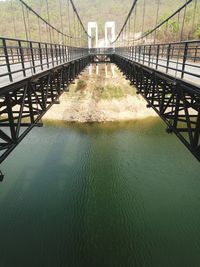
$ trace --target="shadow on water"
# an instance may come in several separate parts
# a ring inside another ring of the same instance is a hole
[[[161,122],[160,118],[150,117],[150,118],[138,120],[125,121],[117,122],[106,122],[102,123],[94,122],[83,123],[73,122],[58,121],[52,120],[45,120],[44,123],[47,127],[51,127],[66,128],[67,130],[71,130],[83,134],[108,133],[106,134],[111,133],[122,131],[131,130],[139,131],[138,130],[151,129],[151,133],[153,131],[157,131],[161,128],[160,126],[162,122]],[[163,122],[163,127],[165,127],[165,125]]]
[[[83,190],[87,185],[86,176],[85,172],[81,165],[73,164],[70,166],[66,166],[63,161],[63,151],[64,147],[61,142],[55,142],[54,145],[50,144],[44,162],[42,159],[36,167],[33,163],[33,167],[38,168],[34,171],[30,168],[16,173],[17,179],[8,193],[1,200],[0,213],[4,215],[5,221],[1,220],[0,224],[1,242],[1,266],[64,266],[61,262],[66,261],[71,266],[78,266],[82,259],[79,257],[79,250],[84,242],[82,235],[84,232],[83,226],[85,198],[84,193],[87,188]],[[76,161],[81,160],[77,152]],[[12,233],[8,234],[10,229],[12,229]],[[8,251],[10,251],[12,257],[10,257]],[[4,211],[5,206],[9,209]],[[56,154],[56,158],[51,156]],[[77,204],[76,200],[80,201]]]

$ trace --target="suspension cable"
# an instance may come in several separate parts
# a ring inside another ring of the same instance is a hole
[[[180,37],[180,41],[182,41],[183,37],[183,33],[185,22],[187,7],[187,5],[185,5],[183,17],[182,25]],[[187,1],[186,0],[186,2],[187,2]]]
[[[33,76],[33,67],[32,62],[30,56],[30,45],[28,33],[27,25],[25,17],[24,5],[21,3],[22,9],[22,13],[24,25],[26,37],[27,43],[26,41],[27,47],[27,54],[28,60],[30,63],[30,67],[31,73]]]
[[[60,27],[62,27],[62,31],[61,31],[50,24],[49,8],[48,4],[48,0],[46,0],[47,12],[48,17],[48,21],[46,20],[42,17],[26,3],[22,0],[18,0],[22,3],[22,5],[26,7],[26,9],[33,13],[35,15],[46,24],[46,27],[49,31],[50,41],[52,44],[52,34],[53,36],[53,43],[54,41],[54,32],[58,32],[58,38],[60,34],[62,36],[62,40],[65,36],[66,37],[70,39],[74,38],[70,35],[64,33],[63,30],[63,26]],[[85,35],[89,38],[91,38],[88,34],[88,33],[85,28],[81,20],[79,15],[73,2],[73,0],[68,0],[68,14],[69,12],[69,4],[70,2],[73,10],[73,11],[77,18],[82,28]],[[74,39],[80,39],[80,37],[75,36]],[[71,34],[71,30],[70,28],[70,32]]]
[[[22,5],[22,9],[23,21],[25,30],[26,38],[27,42],[29,38],[28,39],[28,34],[26,22],[24,10],[24,7],[22,3],[21,7]]]
[[[186,3],[179,8],[173,13],[168,17],[165,19],[155,27],[152,29],[148,31],[145,34],[138,38],[135,38],[132,40],[133,42],[138,41],[145,38],[146,37],[150,35],[158,29],[165,24],[176,15],[187,6],[193,1],[191,0],[186,0]],[[125,22],[116,39],[113,43],[115,43],[123,31],[127,23],[128,19],[130,15],[134,9],[137,2],[137,0],[135,0],[127,18],[125,21]]]
[[[129,24],[128,31],[128,45],[130,40],[130,35],[131,21],[131,17],[130,15],[128,26]]]
[[[160,6],[160,0],[158,0],[157,9],[156,15],[156,19],[155,28],[158,24],[158,18]],[[154,44],[155,44],[157,36],[157,29],[155,30],[154,39]]]
[[[138,0],[134,0],[133,4],[130,10],[124,23],[119,33],[116,38],[112,43],[112,44],[116,43],[116,42],[119,38],[125,27],[129,18],[132,13],[132,12],[134,9]]]
[[[27,21],[28,26],[28,30],[29,40],[31,40],[31,31],[30,24],[29,15],[29,11],[30,10],[26,9]]]
[[[135,8],[135,13],[134,26],[134,38],[132,39],[135,39],[136,29],[136,24],[137,10],[137,2]],[[134,46],[134,42],[133,40],[133,44]]]
[[[194,12],[193,16],[192,29],[192,34],[194,34],[195,22],[197,10],[197,0],[195,0]]]
[[[152,33],[156,30],[158,29],[165,24],[167,24],[169,20],[173,18],[173,17],[179,13],[188,5],[193,1],[191,0],[188,1],[182,6],[171,15],[167,18],[154,28],[152,30],[148,31],[147,32],[145,35],[135,40],[136,41],[140,40],[141,39],[146,37]]]
[[[46,5],[47,13],[48,23],[50,26],[50,22],[49,9],[48,0],[46,0]],[[52,38],[51,31],[51,27],[49,27],[50,41],[52,44]],[[53,27],[52,29],[52,34],[53,32]]]
[[[73,30],[74,34],[74,38],[75,40],[77,36],[76,33],[76,25],[75,16],[75,12],[73,8],[73,22],[74,32]]]
[[[61,2],[61,0],[59,0],[59,6],[60,18],[61,28],[62,32],[64,32],[63,25],[62,11]],[[64,37],[62,34],[62,45],[64,42]]]
[[[70,9],[69,0],[67,0],[67,5],[68,9],[67,7],[68,11],[67,14],[68,12],[68,23],[69,27],[68,28],[70,38],[69,36],[69,43],[71,47],[71,37],[72,39],[71,34],[71,27],[70,14]]]
[[[13,0],[11,0],[11,5],[12,17],[13,27],[15,38],[17,38],[16,29],[15,18],[15,14],[13,6]]]
[[[145,7],[145,2],[146,4],[145,0],[143,0],[143,10],[142,23],[142,28],[141,30],[142,34],[143,37],[144,33],[144,26],[145,16],[145,12],[146,8]],[[143,38],[141,40],[143,43]]]
[[[73,0],[69,0],[71,4],[74,11],[75,12],[78,19],[79,20],[82,27],[84,31],[87,36],[87,37],[91,38],[91,35],[90,37],[82,22],[82,20],[81,20],[76,8],[73,2]]]
[[[38,28],[40,43],[41,41],[41,27],[39,17],[38,19]]]
[[[55,31],[60,33],[61,34],[66,36],[67,37],[72,37],[62,32],[58,29],[56,28],[52,25],[46,20],[42,17],[34,10],[26,3],[22,0],[18,0],[28,9],[41,20],[50,28],[48,29],[51,29]]]

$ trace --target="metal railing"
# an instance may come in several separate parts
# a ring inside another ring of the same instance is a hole
[[[25,77],[28,77],[40,72],[68,62],[88,55],[88,49],[86,48],[73,47],[67,46],[60,44],[55,44],[40,42],[21,40],[17,39],[0,37],[0,86],[19,80]]]
[[[200,83],[200,43],[199,39],[194,41],[187,41],[174,43],[170,43],[147,45],[141,45],[126,47],[119,47],[115,49],[115,53],[126,58],[139,63],[145,65],[149,67],[169,74],[177,78],[186,79],[196,83]]]
[[[108,48],[93,48],[91,49],[67,46],[60,44],[55,44],[31,41],[0,37],[0,87],[4,86],[8,84],[33,75],[65,63],[90,55],[113,55],[115,54],[157,70],[171,75],[177,78],[185,79],[195,83],[200,83],[200,40],[182,42],[147,45],[139,45],[126,47]]]

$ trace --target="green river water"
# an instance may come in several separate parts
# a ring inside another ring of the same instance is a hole
[[[0,267],[83,267],[99,267],[127,267],[131,266],[144,267],[200,267],[200,165],[175,136],[166,134],[164,125],[159,118],[152,119],[123,123],[91,124],[84,125],[55,123],[45,124],[43,128],[35,128],[23,141],[2,165],[2,170],[5,175],[5,179],[0,185]]]

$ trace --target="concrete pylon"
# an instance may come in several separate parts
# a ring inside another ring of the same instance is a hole
[[[113,21],[109,21],[105,23],[105,47],[114,47],[115,45],[111,43],[114,42],[116,37],[115,36],[115,22]],[[111,39],[108,38],[108,31],[109,27],[111,30]]]
[[[98,48],[98,26],[96,22],[88,22],[88,32],[89,36],[93,37],[92,36],[92,29],[95,29],[95,47],[92,47],[92,38],[89,38],[88,36],[88,47],[89,49],[94,48]]]

